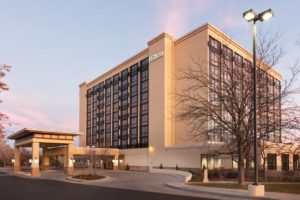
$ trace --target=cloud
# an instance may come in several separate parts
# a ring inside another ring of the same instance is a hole
[[[159,21],[161,27],[164,31],[176,36],[178,36],[185,32],[189,24],[191,18],[196,15],[198,16],[204,13],[208,6],[210,6],[213,1],[205,0],[196,0],[198,1],[190,0],[183,1],[181,0],[166,0],[164,1],[156,1],[155,16],[157,16],[157,21]]]
[[[65,111],[59,107],[55,108],[45,102],[41,99],[37,99],[33,97],[23,96],[9,92],[4,97],[4,102],[1,106],[5,105],[2,111],[9,116],[10,120],[14,125],[11,129],[15,130],[25,128],[34,128],[51,130],[72,131],[78,131],[78,126],[77,115],[71,112],[67,112],[67,107]]]

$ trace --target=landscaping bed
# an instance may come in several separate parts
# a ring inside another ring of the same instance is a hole
[[[82,175],[78,175],[71,177],[73,178],[83,180],[96,180],[105,178],[105,176],[96,175],[92,174],[88,174],[84,175],[86,174],[80,174]]]
[[[281,172],[277,174],[269,174],[266,178],[266,180],[263,179],[261,172],[259,172],[259,182],[287,182],[291,183],[296,182],[300,182],[300,175],[296,174],[293,172],[287,171],[289,172]],[[236,170],[226,170],[222,169],[224,170],[209,170],[208,173],[208,179],[211,181],[221,181],[238,182],[238,171]],[[203,178],[203,176],[202,172],[191,172],[193,176],[192,177],[191,182],[202,182]],[[254,175],[252,170],[248,177],[249,178],[245,177],[245,182],[250,182],[254,179],[253,177]]]
[[[264,186],[265,184],[265,191],[268,192],[290,193],[295,194],[300,194],[300,183],[263,183]],[[207,187],[223,188],[230,189],[239,189],[246,190],[248,189],[248,185],[240,185],[236,183],[198,183],[192,182],[194,183],[189,183],[189,185],[195,185]]]

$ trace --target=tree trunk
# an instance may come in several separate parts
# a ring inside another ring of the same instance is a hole
[[[266,158],[263,158],[263,180],[266,181],[267,180],[266,171]]]
[[[244,185],[245,184],[244,171],[245,170],[244,167],[244,158],[242,149],[242,145],[240,144],[238,144],[238,162],[239,178],[239,183],[240,185]]]
[[[249,179],[250,169],[250,161],[249,157],[247,157],[246,162],[246,170],[245,175],[246,179]]]

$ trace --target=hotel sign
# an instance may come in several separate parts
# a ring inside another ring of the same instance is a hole
[[[154,54],[149,57],[149,63],[159,59],[160,58],[164,56],[164,52],[162,50],[161,52]]]

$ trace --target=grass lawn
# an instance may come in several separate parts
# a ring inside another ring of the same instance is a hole
[[[278,183],[279,184],[271,183],[264,183],[265,187],[265,191],[270,192],[290,193],[295,194],[300,194],[300,184],[298,183],[286,183],[282,184]],[[246,190],[248,189],[248,185],[241,185],[234,183],[194,183],[189,185],[196,185],[208,187],[226,188],[229,189],[241,189]]]

